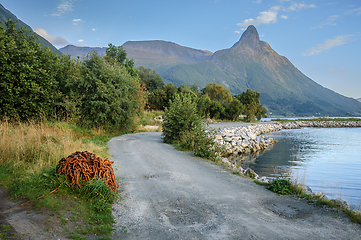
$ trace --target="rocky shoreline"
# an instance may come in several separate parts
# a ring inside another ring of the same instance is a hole
[[[221,130],[216,136],[215,142],[221,144],[226,148],[226,152],[223,157],[235,157],[239,155],[251,153],[256,153],[265,150],[270,146],[277,142],[273,138],[261,135],[266,133],[278,131],[285,129],[298,129],[302,127],[331,128],[340,128],[361,127],[361,121],[296,121],[294,122],[288,122],[280,123],[276,122],[259,124],[250,124],[246,126],[242,126],[230,128],[225,128]]]
[[[258,181],[268,183],[273,180],[264,176],[262,178],[250,168],[244,169],[232,159],[236,158],[240,158],[247,155],[261,153],[277,142],[276,140],[270,137],[261,135],[266,133],[278,131],[285,129],[298,129],[304,127],[329,128],[344,128],[361,127],[361,121],[296,121],[292,122],[284,122],[258,123],[222,129],[218,132],[214,141],[220,145],[225,147],[225,152],[221,157],[221,162],[234,172],[238,172],[239,174],[248,176]],[[323,192],[312,193],[312,191],[309,187],[304,186],[305,193],[319,198],[328,199]],[[332,199],[329,200],[342,207],[348,208],[350,206],[347,202],[340,199]]]

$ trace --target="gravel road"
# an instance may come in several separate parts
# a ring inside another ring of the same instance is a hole
[[[361,225],[351,223],[339,213],[333,210],[315,207],[296,197],[290,196],[280,196],[254,183],[249,179],[233,174],[228,170],[211,162],[195,157],[190,153],[175,150],[173,146],[163,143],[161,133],[151,132],[124,135],[114,138],[108,143],[114,162],[115,172],[122,190],[122,199],[113,205],[113,211],[116,221],[113,239],[361,239]]]

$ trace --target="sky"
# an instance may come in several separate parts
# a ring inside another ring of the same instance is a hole
[[[1,4],[29,26],[36,32],[51,42],[55,47],[60,48],[70,44],[80,46],[105,47],[110,43],[118,46],[123,44],[127,41],[160,40],[170,41],[183,46],[215,52],[219,50],[229,48],[237,42],[248,25],[254,25],[257,29],[261,40],[267,42],[279,54],[286,57],[304,74],[319,84],[345,96],[355,98],[361,98],[361,1],[357,0],[196,0],[99,0],[0,0]]]

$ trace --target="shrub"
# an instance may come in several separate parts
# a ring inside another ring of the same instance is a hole
[[[37,37],[24,28],[16,28],[16,22],[10,19],[6,23],[6,28],[1,22],[0,27],[0,115],[17,120],[37,119],[52,116],[55,111],[55,104],[59,96],[58,91],[58,85],[56,79],[56,73],[54,70],[58,65],[58,56],[48,48],[43,48],[36,41]]]
[[[177,94],[174,100],[170,102],[170,107],[166,109],[163,124],[163,133],[165,142],[178,144],[183,149],[193,151],[196,156],[211,159],[215,159],[222,150],[220,146],[216,145],[214,141],[215,137],[215,131],[208,129],[207,125],[203,122],[197,113],[196,103],[191,100],[191,96],[186,96],[182,98]]]
[[[169,108],[166,108],[164,116],[164,120],[162,124],[163,130],[164,142],[168,143],[172,143],[179,142],[183,134],[187,132],[192,133],[196,125],[199,125],[201,120],[197,112],[196,105],[189,96],[185,96],[182,98],[177,94],[172,102],[171,100]]]
[[[67,106],[73,106],[72,114],[78,114],[80,123],[83,125],[91,127],[102,127],[106,129],[118,130],[127,129],[133,125],[132,120],[138,109],[143,109],[145,94],[141,87],[137,77],[132,77],[128,72],[126,68],[118,65],[109,63],[95,52],[86,57],[80,68],[80,77],[70,80],[66,83],[66,87],[64,91],[65,96],[69,98]]]
[[[272,191],[279,194],[286,195],[296,194],[301,195],[303,192],[302,188],[292,182],[289,178],[284,176],[280,176],[275,179],[269,184],[267,188]]]

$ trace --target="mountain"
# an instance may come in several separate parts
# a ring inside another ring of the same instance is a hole
[[[68,45],[64,47],[59,49],[60,52],[65,54],[66,55],[71,55],[71,58],[76,59],[79,57],[80,60],[84,59],[83,58],[83,56],[85,56],[89,53],[93,51],[97,51],[100,56],[104,56],[105,55],[106,47],[80,47],[72,45]]]
[[[361,98],[356,99],[361,102]]]
[[[297,116],[344,116],[346,112],[350,112],[353,116],[361,116],[361,103],[354,99],[343,96],[318,84],[306,76],[293,65],[286,57],[278,55],[266,42],[260,40],[257,30],[254,26],[249,26],[238,41],[231,48],[217,51],[213,53],[203,50],[198,50],[181,46],[172,42],[160,41],[130,41],[123,44],[123,48],[127,51],[127,57],[134,59],[136,66],[143,66],[154,69],[161,75],[165,82],[171,82],[177,85],[184,84],[196,84],[200,87],[204,87],[207,83],[214,82],[221,84],[230,89],[233,94],[238,94],[250,88],[261,93],[261,101],[272,115]]]
[[[17,26],[20,27],[24,27],[28,30],[32,32],[36,35],[38,36],[38,43],[40,43],[42,47],[49,47],[51,50],[52,51],[56,53],[60,56],[62,55],[60,51],[57,49],[49,42],[44,38],[33,32],[32,28],[20,20],[13,14],[8,10],[4,8],[4,7],[1,3],[0,6],[0,23],[3,23],[5,26],[5,22],[10,18],[14,19],[12,20],[17,20]]]

